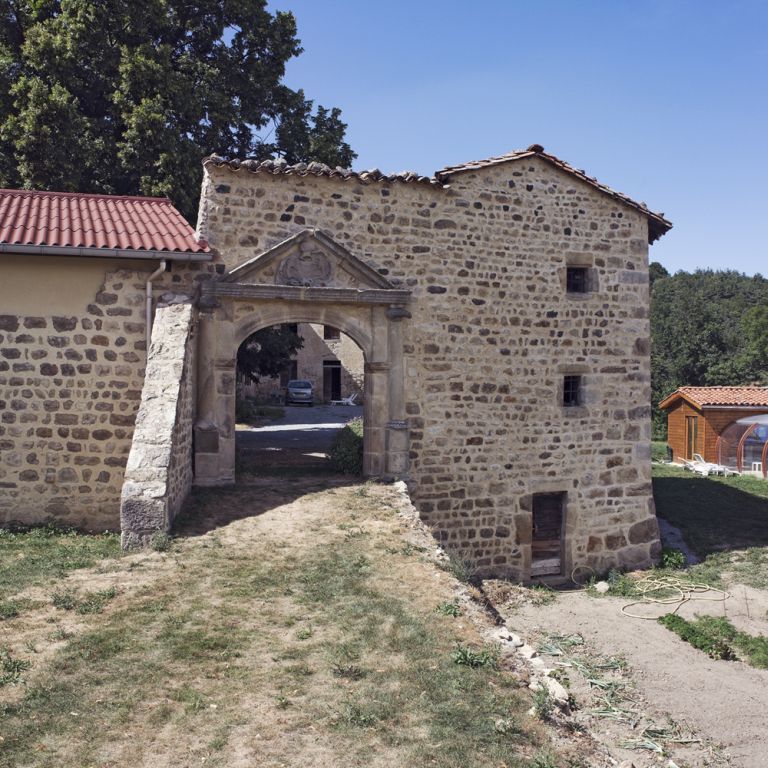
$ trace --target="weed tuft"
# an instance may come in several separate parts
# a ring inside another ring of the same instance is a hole
[[[438,605],[436,608],[436,612],[444,616],[457,617],[461,616],[461,610],[458,602],[446,602]]]
[[[298,630],[296,634],[297,639],[302,641],[311,638],[313,634],[313,630],[311,626],[305,627]]]
[[[150,549],[156,552],[165,552],[170,550],[174,539],[166,532],[162,531],[155,531],[150,538],[148,545]]]
[[[0,687],[10,684],[16,684],[20,682],[22,672],[28,669],[32,664],[28,661],[22,660],[14,658],[7,649],[0,649]]]
[[[494,648],[489,649],[487,648],[477,651],[467,646],[457,645],[451,656],[452,661],[457,665],[469,667],[473,669],[482,668],[498,669],[499,657],[498,650]]]
[[[76,612],[83,615],[87,614],[100,613],[103,609],[107,602],[115,598],[117,593],[116,588],[113,586],[103,590],[89,593],[76,606]]]
[[[686,564],[686,558],[682,551],[672,548],[665,548],[662,549],[659,564],[661,568],[676,570],[684,568]]]
[[[364,728],[370,728],[375,726],[378,722],[378,718],[374,713],[366,711],[355,703],[347,703],[342,710],[342,720],[349,725]]]
[[[20,603],[9,600],[0,602],[0,621],[15,618],[19,615],[20,609]]]
[[[469,559],[463,559],[452,553],[447,553],[447,559],[441,563],[441,567],[459,581],[463,583],[471,583],[474,579],[476,571],[476,567],[473,561]]]
[[[536,717],[543,721],[547,721],[551,719],[554,709],[554,702],[548,688],[544,685],[540,685],[535,691],[533,695],[533,712]]]
[[[74,610],[79,602],[73,589],[65,589],[63,590],[56,590],[51,595],[51,600],[54,607],[60,610]]]
[[[355,681],[362,679],[366,674],[365,670],[354,664],[342,665],[338,664],[334,664],[332,668],[332,672],[335,677],[337,677]]]

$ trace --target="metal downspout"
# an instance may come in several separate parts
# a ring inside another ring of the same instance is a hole
[[[148,358],[151,340],[152,320],[152,301],[153,297],[152,282],[165,271],[167,263],[165,259],[162,259],[158,268],[148,278],[146,284],[146,353]]]

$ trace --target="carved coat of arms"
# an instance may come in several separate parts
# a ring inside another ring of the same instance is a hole
[[[280,264],[277,270],[275,283],[281,285],[312,287],[325,287],[329,282],[332,270],[330,261],[321,250],[315,247],[307,250],[303,248],[285,257]]]

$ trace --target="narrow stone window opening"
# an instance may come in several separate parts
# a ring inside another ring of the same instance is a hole
[[[582,376],[578,375],[565,375],[563,382],[563,405],[566,407],[575,407],[580,405],[582,401]]]
[[[590,291],[589,271],[588,267],[568,266],[566,276],[566,288],[568,293],[584,294]]]

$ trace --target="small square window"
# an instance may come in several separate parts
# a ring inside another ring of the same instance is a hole
[[[340,339],[340,331],[334,327],[328,326],[324,326],[323,336],[324,340],[333,340]]]
[[[568,407],[573,407],[581,404],[582,377],[578,375],[565,375],[563,382],[563,406]]]
[[[589,292],[589,271],[587,267],[567,267],[566,286],[568,293],[585,293]]]

